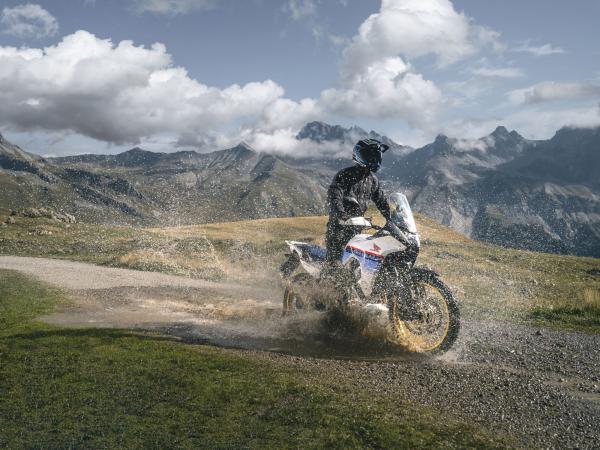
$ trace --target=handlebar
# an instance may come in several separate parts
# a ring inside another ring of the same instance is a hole
[[[396,224],[389,220],[387,220],[385,226],[379,226],[374,224],[369,220],[364,217],[357,217],[351,218],[345,221],[339,220],[340,225],[369,228],[379,231],[385,231],[407,247],[414,247],[415,244],[409,239],[405,233],[412,234],[407,230],[399,228]],[[418,243],[417,245],[417,252],[418,250]]]

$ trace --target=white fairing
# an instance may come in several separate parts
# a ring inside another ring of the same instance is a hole
[[[412,233],[417,233],[417,230],[413,214],[408,201],[405,195],[401,193],[395,193],[390,195],[388,200],[391,209],[392,219],[399,228],[404,229]]]
[[[364,234],[360,234],[352,238],[348,243],[350,246],[361,250],[373,255],[384,257],[391,253],[392,253],[404,250],[406,247],[392,236],[384,236],[373,239],[370,235]]]
[[[371,227],[371,223],[366,219],[363,217],[354,217],[344,221],[340,221],[340,225],[350,226]]]

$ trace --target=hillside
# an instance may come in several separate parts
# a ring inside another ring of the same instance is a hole
[[[286,253],[285,239],[322,243],[325,230],[326,217],[279,218],[175,227],[142,229],[84,224],[66,224],[45,219],[16,218],[16,223],[0,229],[0,254],[65,258],[144,270],[153,270],[190,276],[196,278],[250,280],[253,285],[279,285],[278,267]],[[417,220],[423,243],[420,263],[435,267],[458,293],[465,317],[475,318],[494,317],[518,321],[527,319],[536,308],[553,308],[566,304],[572,305],[590,298],[600,298],[600,261],[596,259],[538,253],[507,249],[470,239],[419,214]],[[5,219],[0,210],[0,221]]]
[[[418,149],[403,146],[373,131],[367,132],[358,127],[345,128],[311,121],[296,136],[311,155],[311,147],[327,143],[347,150],[348,157],[331,159],[321,156],[300,158],[257,152],[244,143],[232,148],[208,153],[185,151],[158,153],[135,148],[117,155],[83,155],[44,159],[30,154],[2,139],[0,147],[0,207],[15,209],[44,206],[72,214],[85,222],[150,226],[184,225],[274,217],[292,217],[326,213],[326,190],[335,172],[350,163],[350,150],[356,138],[375,137],[391,144],[379,176],[386,190],[406,192],[415,210],[467,236],[508,247],[567,254],[600,257],[600,185],[598,181],[600,129],[562,129],[549,141],[532,141],[502,127],[475,141],[438,136],[434,142]]]
[[[193,152],[153,153],[136,148],[117,155],[85,155],[44,160],[22,152],[2,150],[0,162],[0,180],[3,190],[0,200],[0,207],[17,210],[29,207],[47,207],[72,214],[84,221],[94,223],[143,225],[205,223],[217,221],[323,213],[325,201],[324,182],[305,172],[291,167],[279,158],[265,154],[259,154],[244,144],[207,155]]]

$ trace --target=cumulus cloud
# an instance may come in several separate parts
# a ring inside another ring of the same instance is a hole
[[[527,88],[514,90],[507,93],[510,102],[516,105],[533,104],[561,100],[568,100],[583,99],[591,97],[595,97],[600,98],[600,84],[572,82],[556,82],[550,81],[536,84]]]
[[[173,66],[164,45],[156,44],[149,48],[134,45],[131,41],[123,41],[116,45],[84,31],[79,31],[64,38],[58,45],[42,49],[20,49],[0,47],[0,121],[11,124],[18,129],[67,130],[108,142],[123,143],[139,142],[142,138],[162,133],[171,133],[177,136],[193,134],[197,136],[222,126],[262,116],[266,127],[274,127],[268,120],[277,120],[277,126],[287,126],[285,117],[294,118],[308,114],[315,105],[309,101],[297,103],[283,100],[284,89],[271,80],[249,83],[242,86],[236,84],[220,89],[208,86],[190,77],[184,68]]]
[[[0,24],[3,34],[11,35],[22,38],[41,38],[57,34],[59,29],[58,23],[55,17],[42,7],[36,4],[25,4],[12,7],[7,7],[3,8],[0,18]]]
[[[477,38],[486,37],[478,40],[487,45],[497,39],[498,35],[484,28],[472,26],[470,19],[463,14],[456,11],[449,0],[382,0],[381,11],[372,15],[361,25],[357,34],[345,52],[344,74],[354,74],[362,67],[389,57],[402,56],[409,58],[421,57],[432,54],[436,55],[441,65],[446,65],[460,60],[475,53],[477,49]]]
[[[488,28],[475,25],[471,19],[456,11],[450,0],[382,0],[380,11],[367,18],[361,25],[358,32],[344,50],[340,74],[340,87],[323,91],[321,102],[328,105],[335,113],[350,116],[361,116],[375,118],[396,118],[403,119],[412,126],[423,127],[431,126],[437,112],[446,103],[440,89],[431,81],[415,70],[407,60],[432,55],[436,57],[440,65],[448,65],[475,54],[481,47],[489,47],[495,50],[503,50],[498,33]]]
[[[186,14],[197,11],[204,11],[214,8],[216,3],[215,0],[134,0],[134,10],[140,13],[146,13],[144,12],[173,16]]]
[[[419,127],[432,120],[442,101],[442,94],[433,82],[424,79],[422,75],[412,72],[410,66],[399,57],[395,57],[373,62],[351,78],[346,79],[342,88],[330,89],[324,91],[321,96],[321,102],[329,107],[334,113],[348,116],[359,117],[382,118],[399,117],[405,119],[409,124]]]
[[[555,47],[550,44],[547,44],[539,46],[534,46],[527,44],[521,46],[514,49],[515,52],[523,52],[532,54],[536,56],[547,56],[555,54],[564,54],[567,52],[563,48],[559,47]]]

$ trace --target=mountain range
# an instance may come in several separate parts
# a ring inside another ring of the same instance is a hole
[[[368,137],[379,139],[390,145],[379,175],[386,189],[406,192],[414,209],[469,236],[505,246],[534,250],[600,257],[600,129],[560,129],[552,139],[541,141],[528,140],[515,131],[499,127],[489,135],[477,140],[456,139],[441,135],[433,142],[417,149],[401,145],[378,133],[355,127],[348,128],[311,121],[298,134],[296,138],[306,146],[332,142],[348,149],[348,156],[340,159],[322,157],[300,158],[257,152],[244,143],[232,148],[208,153],[189,151],[158,153],[135,148],[117,155],[83,155],[54,158],[43,158],[29,153],[0,137],[0,208],[50,207],[90,222],[142,225],[171,225],[283,216],[326,214],[326,189],[334,173],[349,163],[350,148],[357,139]]]

